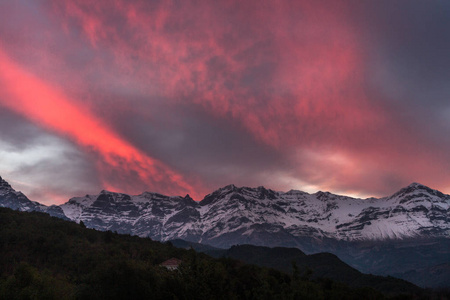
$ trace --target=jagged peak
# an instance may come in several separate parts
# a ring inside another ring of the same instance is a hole
[[[199,202],[201,206],[217,202],[218,200],[231,193],[246,194],[250,193],[255,197],[261,200],[267,199],[272,200],[277,198],[278,192],[274,191],[263,186],[259,186],[255,188],[243,186],[244,187],[237,187],[233,184],[230,184],[215,191],[205,196],[203,200]]]
[[[169,196],[154,192],[152,192],[146,191],[136,196],[140,196],[148,198],[155,198],[153,197],[162,198],[170,198],[170,196]]]
[[[230,190],[234,191],[238,189],[234,184],[230,184],[224,187],[219,189],[220,190]]]
[[[11,188],[11,185],[5,180],[1,178],[3,177],[0,177],[0,187],[3,187],[1,186]]]
[[[410,194],[420,190],[428,193],[434,195],[441,197],[445,197],[443,193],[437,190],[435,190],[429,187],[419,183],[415,182],[414,182],[401,189],[397,192],[388,198],[393,198],[401,196],[406,194]]]
[[[209,194],[207,196],[215,194],[214,195],[225,192],[234,191],[236,191],[241,188],[239,188],[235,185],[234,184],[230,184],[220,188]]]
[[[181,199],[185,200],[185,202],[190,203],[197,203],[189,194],[185,194],[187,195]]]
[[[263,186],[259,186],[254,188],[253,187],[243,186],[239,187],[233,184],[229,184],[229,185],[222,187],[210,194],[208,195],[216,194],[214,193],[226,191],[240,192],[243,190],[253,191],[258,192],[264,191],[275,192],[271,189],[269,189]]]
[[[106,190],[101,190],[99,194],[110,194],[115,193],[107,190]]]
[[[293,195],[297,194],[302,195],[308,195],[310,194],[304,191],[293,189],[292,189],[288,191],[284,194],[289,194]]]
[[[334,194],[329,193],[331,192],[325,191],[326,192],[322,191],[317,191],[317,192],[313,194],[317,199],[321,200],[325,200],[329,198],[329,197]]]
[[[125,193],[122,193],[116,192],[105,190],[101,190],[99,194],[100,195],[106,195],[121,196],[119,195],[126,196],[131,196]]]
[[[243,190],[256,191],[264,191],[275,192],[271,189],[267,188],[263,186],[262,185],[255,188],[246,186],[237,187],[237,186],[233,184],[229,184],[229,185],[223,187],[217,190],[218,191],[239,191]]]
[[[406,187],[409,188],[407,187],[415,188],[428,188],[428,187],[422,184],[415,182],[411,183],[411,184]]]
[[[234,191],[237,191],[238,189],[234,184],[230,184],[228,185],[218,189],[211,193],[205,196],[199,203],[202,206],[216,202],[215,200],[217,200],[217,196],[220,195],[227,194]]]
[[[409,192],[416,190],[424,190],[431,191],[432,189],[422,184],[415,182],[414,182],[401,189],[400,191]]]
[[[258,186],[256,189],[256,190],[261,191],[266,191],[275,193],[275,191],[269,188],[267,188],[263,186]]]
[[[313,194],[318,195],[330,195],[331,193],[327,191],[322,191],[320,190],[315,193]]]

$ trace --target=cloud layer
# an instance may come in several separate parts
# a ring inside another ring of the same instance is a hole
[[[20,1],[0,4],[0,104],[2,123],[0,173],[18,188],[44,203],[63,202],[76,193],[96,192],[103,188],[132,193],[148,190],[169,194],[190,194],[198,200],[217,187],[232,183],[251,186],[262,185],[275,189],[325,190],[363,196],[384,196],[413,181],[417,181],[450,193],[450,110],[448,85],[450,60],[445,50],[450,44],[448,13],[450,6],[438,1],[423,2],[381,1],[377,2],[317,1],[262,1],[258,2],[220,1],[199,4],[193,1]],[[55,154],[52,160],[35,149],[42,140],[48,141],[45,152]]]

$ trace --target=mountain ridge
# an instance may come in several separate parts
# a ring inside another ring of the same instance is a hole
[[[103,190],[98,194],[74,197],[62,205],[46,206],[30,200],[20,192],[16,192],[7,182],[0,177],[0,205],[24,211],[41,211],[78,222],[82,221],[89,227],[102,230],[111,230],[143,236],[163,241],[179,238],[195,242],[207,242],[213,246],[228,247],[238,243],[251,243],[263,246],[298,246],[298,239],[305,238],[347,240],[373,240],[396,239],[425,236],[450,237],[449,213],[450,196],[418,183],[412,183],[388,197],[359,199],[320,191],[312,194],[297,190],[279,192],[260,186],[256,188],[238,187],[232,184],[220,188],[205,196],[203,200],[196,202],[189,196],[168,196],[156,193],[144,192],[138,195],[131,195]],[[263,241],[266,235],[278,235],[281,239],[278,244],[265,245]],[[236,239],[236,234],[242,237]]]

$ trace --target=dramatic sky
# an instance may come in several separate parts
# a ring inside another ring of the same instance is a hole
[[[223,185],[260,186],[282,191],[296,189],[312,192],[322,190],[363,197],[388,195],[415,181],[450,194],[450,2],[442,0],[264,1],[220,1],[0,0],[0,176],[31,199],[45,204],[62,203],[72,197],[107,190],[137,194],[150,191],[171,195],[190,195],[197,200]]]

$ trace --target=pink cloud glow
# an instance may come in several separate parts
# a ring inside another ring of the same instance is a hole
[[[14,111],[25,116],[40,125],[74,140],[78,144],[87,150],[99,153],[102,158],[96,163],[101,175],[112,168],[117,169],[124,173],[123,177],[130,176],[129,174],[136,173],[138,178],[146,185],[157,189],[161,186],[166,186],[165,191],[176,194],[188,192],[197,196],[196,191],[185,180],[182,175],[176,173],[167,166],[143,153],[119,136],[100,120],[96,117],[85,107],[80,107],[72,100],[66,97],[63,92],[34,76],[10,60],[4,53],[0,51],[0,64],[2,71],[0,75],[0,80],[6,88],[7,95],[1,98],[1,104]],[[103,180],[104,187],[113,191],[142,192],[132,185],[118,187],[105,176]]]
[[[233,182],[239,185],[266,185],[274,189],[301,188],[284,179],[291,178],[323,190],[367,196],[383,196],[415,180],[449,193],[449,143],[431,136],[426,119],[415,111],[414,118],[405,117],[410,98],[386,93],[373,83],[375,62],[381,54],[374,55],[372,37],[363,31],[353,3],[343,1],[258,1],[219,1],[199,4],[188,1],[76,1],[51,1],[43,9],[51,23],[45,34],[44,43],[35,42],[33,52],[39,53],[40,63],[28,68],[21,67],[22,57],[16,63],[9,59],[17,46],[6,46],[0,62],[5,71],[0,77],[10,98],[2,97],[3,105],[43,126],[75,141],[85,149],[94,149],[98,156],[94,158],[105,188],[121,191],[147,189],[170,193],[189,192],[199,199],[213,188]],[[255,150],[268,169],[246,165],[243,158],[231,166],[220,166],[226,158],[238,156],[241,150],[231,147],[210,147],[202,138],[210,128],[224,129],[218,134],[229,133],[231,142],[245,136],[245,145]],[[199,159],[190,163],[192,154],[214,158],[220,162]],[[252,172],[261,172],[239,182],[234,180]],[[133,186],[130,174],[135,174],[140,184]],[[66,47],[57,44],[62,37],[69,43]],[[277,178],[266,179],[267,174],[283,174]],[[53,52],[41,44],[57,45]],[[39,103],[32,101],[30,95],[38,95]],[[189,131],[193,123],[199,134]],[[69,83],[58,81],[57,76],[67,79]],[[49,71],[56,64],[56,75]],[[193,145],[197,138],[202,147]],[[386,80],[385,86],[397,84]],[[396,106],[391,98],[403,105]]]

